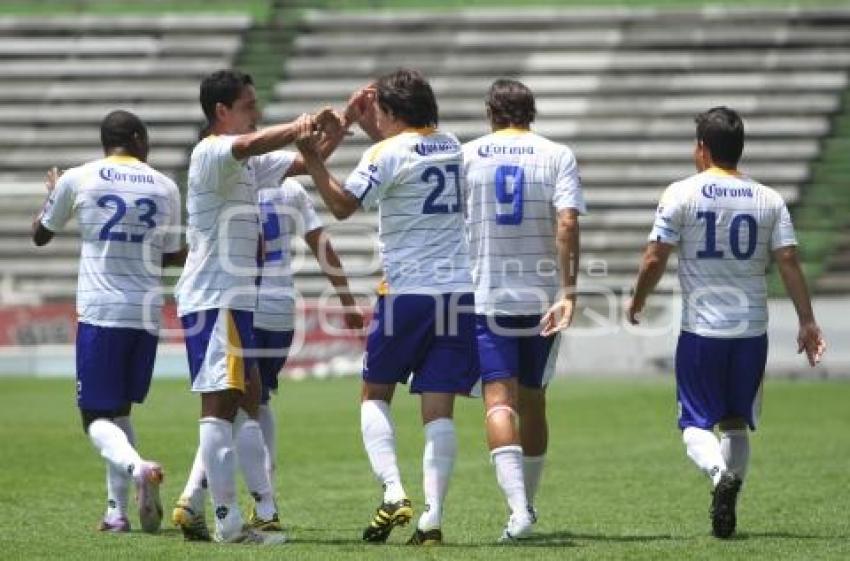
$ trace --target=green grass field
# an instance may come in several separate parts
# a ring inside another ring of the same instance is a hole
[[[4,379],[0,381],[0,559],[263,559],[283,555],[290,559],[518,559],[716,560],[848,559],[850,549],[850,383],[770,381],[766,387],[763,427],[754,437],[751,476],[740,503],[738,538],[723,543],[708,536],[709,485],[686,458],[675,426],[672,386],[667,380],[619,381],[556,380],[550,391],[551,437],[549,460],[537,505],[541,513],[536,538],[521,546],[494,546],[506,514],[483,442],[481,404],[475,400],[461,400],[457,413],[460,452],[447,506],[444,529],[446,546],[417,551],[401,545],[411,529],[396,529],[387,546],[366,546],[358,538],[380,496],[360,443],[357,383],[354,379],[282,383],[282,394],[274,401],[280,429],[278,492],[282,515],[294,540],[282,550],[186,543],[168,524],[160,534],[103,535],[92,530],[102,514],[104,498],[104,467],[80,429],[75,408],[73,380]],[[167,473],[162,496],[168,508],[182,488],[197,442],[197,401],[180,381],[157,381],[147,403],[135,415],[143,455],[163,462]],[[403,475],[415,507],[422,504],[420,487],[422,435],[418,425],[417,401],[403,393],[395,405]]]

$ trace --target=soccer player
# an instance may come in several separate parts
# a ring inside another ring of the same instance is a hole
[[[797,255],[797,243],[789,212],[781,197],[772,189],[737,171],[744,144],[744,125],[737,112],[725,107],[715,107],[697,116],[694,158],[698,173],[669,186],[662,196],[630,302],[626,311],[628,320],[635,325],[648,297],[662,275],[673,247],[679,245],[679,279],[682,290],[682,324],[675,357],[679,424],[688,455],[713,483],[711,514],[713,536],[729,539],[736,527],[736,500],[747,472],[750,450],[747,429],[755,430],[767,353],[767,294],[765,272],[772,255],[799,318],[798,352],[805,352],[811,366],[818,364],[827,346],[815,320],[807,288]],[[712,432],[719,427],[720,439]]]
[[[366,344],[361,407],[361,427],[364,445],[374,473],[384,488],[383,500],[362,538],[368,542],[385,542],[394,526],[406,524],[413,516],[412,506],[403,487],[396,457],[394,429],[389,407],[397,383],[405,383],[412,375],[411,392],[420,394],[425,440],[423,459],[423,487],[427,505],[408,544],[425,545],[440,543],[443,505],[458,448],[452,419],[455,394],[468,394],[477,375],[474,342],[473,298],[462,208],[462,155],[460,142],[451,134],[437,131],[438,116],[436,99],[429,84],[418,71],[401,69],[381,77],[373,86],[374,101],[360,107],[359,124],[374,139],[383,139],[365,152],[359,164],[343,185],[327,171],[317,150],[318,135],[301,125],[297,145],[325,203],[337,219],[346,219],[359,208],[378,208],[380,245],[385,277]]]
[[[101,531],[124,532],[131,530],[127,514],[129,485],[136,484],[140,523],[145,532],[157,532],[163,515],[158,490],[164,474],[160,464],[142,459],[135,447],[135,436],[130,417],[132,403],[143,403],[149,389],[155,360],[162,303],[161,267],[181,260],[179,191],[173,181],[145,163],[149,149],[147,129],[137,115],[124,111],[112,111],[101,122],[101,142],[106,157],[68,170],[58,179],[54,169],[47,176],[48,199],[33,225],[33,242],[38,246],[47,245],[72,216],[76,216],[82,242],[77,294],[78,324],[76,342],[77,401],[86,433],[107,463],[107,511],[100,525]]]
[[[303,115],[295,121],[256,130],[260,116],[252,77],[237,71],[222,70],[205,77],[200,87],[200,103],[208,120],[207,135],[193,150],[188,177],[188,257],[177,287],[178,312],[184,328],[193,390],[201,394],[200,445],[187,485],[172,518],[188,539],[208,539],[203,513],[203,493],[198,492],[205,475],[215,507],[215,541],[268,544],[285,542],[285,536],[255,532],[244,524],[236,499],[234,437],[241,425],[255,426],[261,386],[254,361],[250,357],[253,343],[253,315],[257,300],[255,280],[258,273],[256,258],[260,234],[257,201],[258,187],[278,183],[286,176],[305,172],[303,161],[297,153],[279,150],[293,141],[299,124],[327,129],[320,152],[325,158],[341,140],[343,134],[336,111],[324,110],[317,116]],[[271,484],[265,466],[265,451],[259,430],[250,430],[250,446],[239,446],[239,459],[249,489],[257,502],[255,511],[276,512]]]
[[[266,450],[266,468],[272,481],[276,462],[276,433],[273,412],[268,404],[272,393],[278,389],[278,376],[286,361],[293,338],[295,325],[295,293],[291,265],[291,238],[297,233],[301,234],[331,284],[336,290],[343,308],[346,326],[351,329],[363,329],[363,318],[351,293],[343,268],[310,198],[302,185],[293,179],[286,179],[281,186],[262,188],[259,193],[259,203],[263,232],[263,259],[257,309],[254,316],[254,336],[259,355],[257,361],[262,384],[262,392],[259,409],[258,420]],[[237,440],[243,439],[244,427]]]
[[[499,79],[490,86],[485,105],[492,132],[464,145],[464,175],[466,179],[472,272],[475,289],[476,329],[486,420],[487,440],[498,483],[512,512],[502,534],[502,540],[526,538],[537,515],[532,505],[541,475],[548,442],[548,427],[545,414],[545,388],[554,372],[558,346],[558,333],[570,324],[575,303],[575,286],[579,257],[579,215],[586,212],[575,157],[569,148],[547,139],[529,130],[536,115],[534,94],[519,81]]]

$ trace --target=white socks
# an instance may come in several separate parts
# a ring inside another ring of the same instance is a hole
[[[257,421],[247,416],[241,409],[237,414],[238,421],[234,421],[235,438],[237,454],[240,466],[244,476],[247,488],[254,499],[257,516],[264,520],[269,520],[277,513],[271,484],[266,466],[266,450],[260,425]]]
[[[699,469],[712,479],[712,483],[716,486],[722,473],[726,471],[727,466],[721,451],[720,443],[712,431],[692,427],[688,427],[682,432],[683,441],[686,447],[688,456],[692,459]]]
[[[722,455],[726,463],[727,469],[736,475],[743,481],[747,473],[750,454],[749,438],[747,429],[735,429],[720,432],[720,446]]]
[[[528,516],[527,508],[528,504],[524,479],[522,449],[519,445],[510,445],[496,448],[491,451],[491,460],[495,468],[497,480],[512,513],[521,516]]]
[[[200,445],[196,453],[187,482],[181,497],[189,502],[190,507],[195,514],[202,514],[205,509],[205,491],[207,486],[206,473],[204,469]]]
[[[208,485],[213,499],[217,539],[227,541],[242,531],[243,520],[236,499],[235,469],[236,463],[234,451],[233,424],[225,420],[213,417],[205,417],[200,420],[200,455],[207,475]]]
[[[275,419],[273,411],[268,405],[259,405],[257,420],[261,429],[266,452],[265,466],[269,476],[269,480],[273,483],[275,478],[276,466],[276,430]]]
[[[457,444],[453,420],[446,418],[439,418],[424,425],[425,435],[425,446],[423,454],[423,488],[426,504],[424,511],[418,522],[418,528],[423,531],[441,527],[443,502],[446,495],[457,452]]]
[[[124,431],[115,423],[108,419],[98,418],[89,425],[88,432],[90,439],[101,455],[115,470],[129,477],[134,475],[140,470],[142,459],[132,445]]]
[[[395,502],[407,497],[402,484],[396,456],[394,430],[388,403],[381,400],[368,400],[361,403],[361,430],[364,444],[374,475],[384,487],[384,501]]]
[[[107,490],[107,504],[106,519],[113,519],[119,517],[126,517],[127,513],[129,490],[132,480],[131,476],[124,471],[117,468],[110,462],[107,462],[106,470]],[[113,418],[114,424],[118,426],[125,434],[130,445],[135,447],[135,435],[130,420],[131,419],[127,416]]]
[[[525,485],[525,489],[527,500],[529,505],[533,505],[534,500],[542,475],[546,456],[544,454],[537,456],[523,456],[523,473]]]

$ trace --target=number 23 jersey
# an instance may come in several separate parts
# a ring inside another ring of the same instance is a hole
[[[82,240],[77,291],[77,309],[79,321],[97,326],[138,328],[159,326],[163,294],[160,285],[162,254],[180,250],[180,194],[173,181],[148,165],[131,157],[112,156],[69,169],[60,178],[48,199],[41,217],[41,223],[52,232],[60,231],[72,216],[76,215]]]
[[[765,334],[768,320],[767,305],[766,271],[772,250],[797,244],[789,212],[781,196],[775,191],[747,177],[716,168],[710,169],[670,185],[662,196],[649,240],[679,246],[678,273],[682,291],[682,329],[699,335],[726,338],[752,337]]]
[[[374,145],[366,151],[358,166],[347,179],[343,188],[357,198],[364,209],[379,207],[379,243],[388,291],[392,294],[407,293],[433,294],[472,291],[463,207],[462,151],[460,143],[454,135],[429,128],[407,130]]]

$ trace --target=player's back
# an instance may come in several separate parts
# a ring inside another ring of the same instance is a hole
[[[171,180],[145,163],[130,157],[113,156],[91,162],[69,170],[61,177],[51,198],[55,202],[45,210],[46,224],[50,229],[54,218],[62,225],[62,214],[66,221],[71,211],[77,216],[82,244],[78,284],[77,306],[81,321],[98,325],[120,327],[142,327],[142,321],[158,322],[162,300],[160,282],[163,253],[178,251],[180,246],[180,202],[177,187]],[[70,209],[59,209],[58,205],[69,205]]]
[[[254,317],[254,325],[264,329],[279,331],[293,329],[293,310],[295,298],[291,254],[293,238],[296,234],[305,234],[322,226],[308,194],[302,185],[293,179],[286,179],[281,185],[262,189],[257,193],[263,232],[263,254],[257,308]]]
[[[360,198],[364,205],[379,204],[379,239],[387,283],[391,292],[471,292],[466,232],[463,215],[462,184],[462,148],[454,135],[430,129],[412,129],[371,147],[354,176],[366,165],[367,181],[375,185],[374,189],[368,187]]]
[[[766,270],[769,263],[772,249],[795,243],[793,230],[786,206],[778,193],[748,177],[727,172],[718,168],[712,168],[670,186],[661,201],[653,234],[662,240],[666,229],[680,232],[679,268],[678,272],[683,294],[683,329],[702,335],[726,337],[748,337],[764,334],[767,323],[767,305]]]
[[[477,313],[521,315],[542,313],[552,301],[560,283],[559,268],[554,239],[557,211],[566,208],[574,208],[583,214],[585,209],[575,159],[570,149],[524,129],[506,128],[464,144],[464,165],[467,195],[471,261],[476,292]]]

